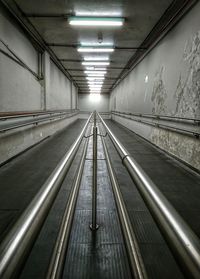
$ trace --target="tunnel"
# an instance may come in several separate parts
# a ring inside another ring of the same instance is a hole
[[[200,2],[196,0],[74,0],[0,0],[0,279],[200,279]]]

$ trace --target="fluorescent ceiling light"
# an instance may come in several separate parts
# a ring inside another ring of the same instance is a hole
[[[101,81],[88,81],[88,84],[92,85],[103,84],[105,82]]]
[[[124,18],[116,17],[86,17],[76,16],[72,16],[68,18],[69,22],[70,25],[79,26],[122,26],[124,22]]]
[[[78,52],[113,52],[114,50],[114,48],[112,47],[88,47],[84,46],[86,47],[79,47],[77,48]]]
[[[84,57],[84,60],[87,61],[108,61],[109,59],[109,57]]]
[[[91,61],[89,62],[82,62],[82,65],[87,66],[93,66],[91,65],[98,66],[106,66],[110,65],[110,62],[97,62],[93,61],[95,62]]]
[[[101,88],[89,88],[90,91],[101,91]]]
[[[104,74],[87,74],[88,77],[96,77],[94,78],[100,77],[104,77]]]
[[[87,80],[92,81],[99,80],[97,81],[102,80],[103,80],[106,78],[104,77],[86,77]]]
[[[106,71],[107,69],[106,68],[102,68],[90,67],[86,67],[86,70],[90,70],[101,71]]]
[[[104,85],[103,84],[97,85],[99,84],[91,84],[93,85],[88,85],[89,88],[100,88]]]
[[[96,70],[93,71],[89,70],[91,71],[87,71],[87,70],[83,72],[86,74],[98,74],[102,75],[107,73],[107,71],[94,71]]]

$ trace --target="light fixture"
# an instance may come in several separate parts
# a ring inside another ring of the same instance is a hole
[[[104,77],[104,74],[87,74],[88,77],[92,77],[96,78],[100,77]]]
[[[97,57],[84,57],[84,60],[87,61],[108,61],[109,59],[109,57],[104,57],[106,56],[100,57],[101,56]]]
[[[70,25],[81,26],[122,26],[124,22],[124,18],[116,17],[86,17],[76,16],[72,16],[68,18],[68,20]]]
[[[99,62],[91,61],[89,62],[82,62],[82,65],[85,66],[93,66],[91,65],[96,66],[106,66],[110,65],[110,62]]]
[[[114,50],[114,48],[112,47],[104,47],[106,46],[102,47],[89,47],[83,46],[85,47],[79,47],[77,48],[78,52],[113,52]]]
[[[107,73],[107,71],[98,71],[92,70],[94,71],[90,70],[91,71],[87,70],[83,72],[86,74],[95,74],[100,75],[98,74],[103,75]]]
[[[91,85],[103,84],[105,82],[101,81],[88,81],[87,83]]]
[[[90,67],[86,67],[86,70],[90,70],[101,71],[106,71],[106,68],[102,68]]]
[[[90,91],[94,91],[98,92],[101,91],[101,88],[89,88]]]
[[[98,87],[100,86],[95,87],[97,86],[89,86],[89,89],[92,90],[101,90],[102,86]]]
[[[97,81],[102,80],[103,80],[106,78],[103,76],[101,77],[86,77],[87,80],[92,81],[99,80]]]

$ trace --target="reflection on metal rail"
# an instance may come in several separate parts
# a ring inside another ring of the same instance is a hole
[[[93,114],[91,114],[86,123],[80,134],[69,150],[64,156],[50,176],[43,185],[40,190],[24,212],[22,214],[0,246],[0,279],[6,279],[16,277],[22,266],[29,252],[31,247],[35,240],[50,209],[56,196],[76,154],[87,128],[91,118]]]
[[[90,226],[90,228],[94,233],[99,227],[99,225],[97,223],[97,135],[96,116],[96,112],[94,111],[93,115],[94,119],[93,124],[93,173],[92,192],[92,222]]]
[[[108,170],[109,173],[115,199],[121,225],[127,250],[128,255],[131,269],[132,271],[133,277],[136,279],[143,279],[147,278],[147,276],[143,261],[141,256],[136,237],[133,231],[131,223],[125,206],[120,190],[114,171],[111,162],[105,142],[104,138],[102,136],[102,142],[106,159]]]
[[[194,233],[157,187],[149,177],[145,173],[135,160],[129,155],[127,151],[124,147],[111,131],[102,118],[99,114],[98,115],[104,127],[107,132],[130,175],[147,206],[155,220],[163,235],[177,260],[182,268],[187,274],[189,278],[200,279],[200,240]]]

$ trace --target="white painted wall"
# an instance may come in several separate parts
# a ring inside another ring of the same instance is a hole
[[[72,83],[72,109],[76,109],[77,107],[77,89]]]
[[[0,113],[9,112],[16,112],[46,110],[62,110],[71,108],[71,103],[74,108],[76,104],[77,93],[67,78],[51,60],[46,51],[43,55],[44,75],[44,80],[40,81],[31,73],[20,65],[4,54],[0,52]],[[77,114],[76,116],[57,121],[36,126],[35,125],[13,130],[7,133],[1,133],[0,138],[0,164],[33,144],[65,127],[77,119]],[[26,35],[15,20],[14,20],[0,3],[0,40],[3,40],[16,55],[37,74],[38,68],[38,54]],[[11,53],[0,41],[0,49],[11,55]],[[72,86],[73,92],[70,91]]]
[[[11,111],[37,110],[42,108],[41,100],[42,96],[40,83],[36,79],[32,74],[1,53],[0,54],[0,112]],[[33,47],[20,28],[18,28],[15,22],[9,17],[0,4],[0,39],[4,41],[24,62],[28,64],[33,71],[37,71],[37,52]],[[0,48],[8,53],[9,52],[4,45],[0,41]]]
[[[114,90],[111,95],[110,102],[110,110],[138,113],[145,113],[174,116],[200,118],[200,46],[200,3],[198,3],[168,34],[118,86]],[[143,136],[165,150],[169,152],[188,163],[194,167],[200,169],[200,144],[198,139],[193,138],[164,130],[155,128],[149,126],[128,121],[118,117],[112,117],[117,121]]]
[[[26,69],[25,69],[14,61],[0,52],[0,112],[19,111],[30,111],[47,109],[48,110],[56,110],[71,109],[71,100],[74,107],[75,107],[76,91],[74,88],[72,93],[71,92],[71,82],[58,68],[51,60],[48,54],[44,53],[43,57],[44,65],[44,80],[40,81]],[[0,40],[3,40],[16,55],[37,74],[38,70],[38,54],[26,35],[15,20],[10,16],[1,3],[0,4]],[[0,42],[0,49],[11,55],[12,55],[6,47]]]
[[[67,78],[50,59],[48,54],[45,55],[46,60],[45,65],[45,69],[46,89],[46,109],[49,110],[70,109],[71,107],[71,82]]]
[[[91,112],[95,110],[99,112],[108,112],[109,110],[109,95],[103,94],[78,94],[78,107],[80,111],[87,112]]]

